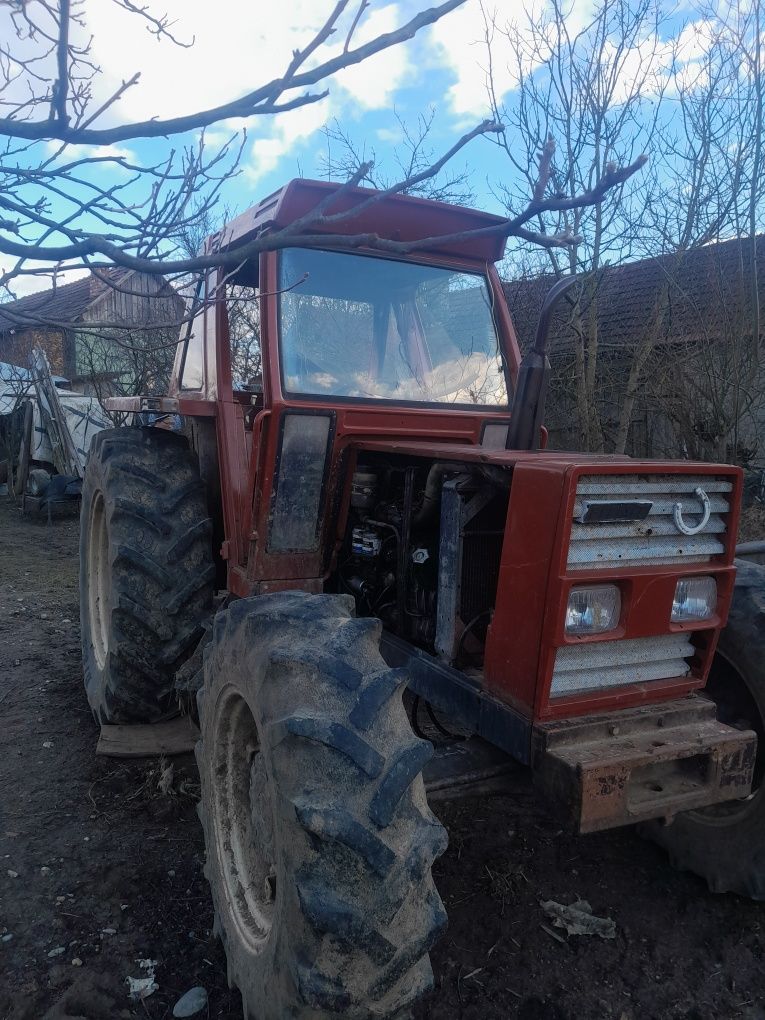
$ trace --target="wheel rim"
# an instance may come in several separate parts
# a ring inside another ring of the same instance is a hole
[[[103,494],[99,490],[92,501],[89,522],[88,561],[88,591],[89,627],[92,646],[98,668],[103,669],[106,663],[108,651],[108,574],[109,570],[108,553],[108,535]]]
[[[272,927],[277,892],[274,843],[273,811],[269,783],[255,720],[245,700],[232,688],[222,693],[217,709],[214,742],[214,762],[212,772],[212,811],[217,853],[227,902],[242,937],[253,952],[261,951]]]

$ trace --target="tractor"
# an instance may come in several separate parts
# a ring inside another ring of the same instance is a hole
[[[109,409],[132,414],[133,425],[102,431],[92,441],[82,493],[80,594],[85,687],[99,723],[157,722],[188,706],[198,717],[202,820],[215,923],[247,1019],[401,1016],[433,982],[428,952],[448,921],[430,869],[447,844],[447,833],[429,808],[423,776],[434,751],[412,711],[425,705],[439,729],[527,767],[548,807],[581,833],[634,824],[715,889],[765,899],[765,807],[762,803],[765,585],[762,567],[734,564],[743,473],[730,465],[555,452],[546,448],[547,335],[553,309],[569,281],[556,285],[543,306],[535,343],[523,360],[496,265],[505,245],[498,216],[409,196],[295,179],[208,239],[206,251],[244,254],[199,278],[193,312],[182,327],[168,395],[110,399]],[[316,207],[344,214],[322,232],[247,257],[247,243],[308,220]],[[259,370],[231,326],[243,307],[259,312]],[[471,769],[470,753],[453,757]]]

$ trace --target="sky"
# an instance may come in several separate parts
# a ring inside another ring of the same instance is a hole
[[[411,124],[421,111],[436,107],[433,147],[448,148],[459,132],[486,116],[484,60],[479,41],[484,25],[478,0],[467,0],[466,5],[410,41],[337,75],[330,83],[330,94],[324,101],[283,115],[250,121],[241,182],[232,190],[240,203],[263,196],[296,174],[315,175],[327,150],[321,128],[336,120],[383,159],[402,137],[396,114]],[[95,53],[111,84],[117,84],[136,66],[141,67],[142,82],[120,103],[122,117],[171,116],[225,101],[282,72],[293,49],[306,44],[331,7],[325,0],[282,0],[277,7],[244,0],[215,0],[215,18],[211,20],[209,0],[163,0],[162,8],[178,20],[175,30],[181,39],[195,41],[188,50],[157,43],[136,19],[117,16],[107,2],[91,4],[90,23],[93,29]],[[410,0],[394,3],[376,0],[363,18],[356,37],[357,43],[394,28],[431,4]],[[213,144],[225,138],[225,127],[208,134]],[[480,163],[482,156],[475,146],[470,158]]]
[[[378,166],[393,173],[395,151],[402,138],[401,122],[413,127],[419,115],[433,111],[433,126],[429,143],[435,156],[448,149],[460,135],[489,115],[486,87],[487,61],[481,0],[468,0],[464,5],[408,42],[336,75],[329,83],[330,95],[321,102],[282,115],[251,120],[239,174],[226,182],[221,197],[232,211],[244,210],[294,176],[320,176],[328,145],[322,129],[338,121],[367,155],[374,151]],[[86,0],[88,27],[93,36],[93,56],[101,68],[94,104],[140,68],[140,85],[128,90],[112,115],[124,120],[174,116],[225,102],[282,73],[294,48],[304,46],[329,12],[331,0],[279,0],[278,4],[236,0],[150,0],[151,10],[166,12],[175,20],[174,33],[191,47],[176,47],[151,35],[140,18],[130,16],[105,0]],[[502,211],[490,184],[497,176],[498,150],[486,139],[477,139],[455,159],[455,169],[468,168],[477,205],[492,211]],[[361,22],[355,41],[360,42],[403,23],[434,0],[374,0]],[[146,161],[167,152],[167,140],[129,142],[102,151]],[[514,69],[501,59],[494,67],[499,98],[513,98]],[[568,26],[573,33],[586,22],[594,0],[572,0]],[[208,129],[206,139],[213,148],[243,126],[238,120]],[[499,6],[499,18],[511,18],[523,9],[520,0],[505,0]],[[544,0],[524,0],[523,6],[533,12],[544,7]],[[36,289],[42,284],[27,279],[16,290],[21,293]],[[677,19],[664,31],[681,30],[682,4]],[[103,172],[117,175],[124,171],[104,168]]]

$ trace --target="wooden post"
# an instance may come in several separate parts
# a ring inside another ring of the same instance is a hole
[[[22,429],[19,460],[18,468],[13,479],[14,491],[14,496],[23,496],[25,490],[29,472],[29,464],[31,457],[31,453],[33,429],[33,405],[31,401],[26,401],[24,407],[24,415]]]

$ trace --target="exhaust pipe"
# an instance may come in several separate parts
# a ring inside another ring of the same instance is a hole
[[[519,371],[514,403],[506,444],[507,449],[536,451],[539,446],[540,432],[544,416],[546,395],[550,371],[550,364],[547,354],[547,344],[553,311],[558,301],[578,280],[578,276],[570,276],[557,281],[546,295],[540,314],[534,345],[523,358]]]

